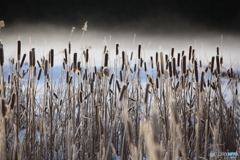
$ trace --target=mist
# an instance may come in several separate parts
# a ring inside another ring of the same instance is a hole
[[[132,51],[136,57],[138,43],[143,46],[143,54],[147,62],[150,56],[155,56],[155,52],[162,52],[168,55],[173,47],[175,50],[175,54],[185,51],[185,54],[188,54],[188,49],[191,45],[195,50],[195,54],[198,60],[202,60],[202,62],[209,62],[212,56],[216,56],[216,47],[220,47],[220,53],[224,60],[224,64],[228,66],[233,65],[236,67],[239,61],[238,51],[240,50],[239,41],[240,43],[240,37],[238,34],[226,33],[222,33],[211,30],[204,29],[193,32],[175,32],[177,31],[166,32],[163,30],[159,30],[154,33],[151,31],[145,31],[143,27],[136,28],[136,32],[131,26],[128,30],[125,26],[118,25],[118,28],[108,29],[98,29],[98,26],[92,26],[91,22],[88,21],[88,26],[87,31],[83,33],[82,28],[85,21],[83,20],[82,25],[72,26],[65,26],[42,23],[29,24],[25,23],[20,23],[13,26],[6,26],[1,29],[0,38],[4,46],[5,58],[5,62],[7,63],[9,58],[16,58],[16,43],[19,38],[22,42],[22,53],[28,53],[31,48],[36,48],[37,58],[46,57],[50,49],[54,49],[56,58],[55,63],[59,65],[62,64],[63,50],[68,47],[69,39],[72,47],[72,53],[76,52],[82,55],[83,50],[88,48],[90,50],[90,54],[95,60],[91,63],[95,63],[99,66],[102,59],[103,50],[105,45],[107,45],[107,49],[110,54],[110,58],[115,58],[115,44],[120,43],[120,52],[125,51],[130,55]],[[76,28],[70,37],[73,26]]]

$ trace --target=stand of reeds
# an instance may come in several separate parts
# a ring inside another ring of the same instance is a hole
[[[156,54],[155,60],[151,56],[149,61],[142,56],[142,46],[138,45],[137,53],[134,60],[134,52],[129,56],[125,50],[120,54],[121,45],[116,44],[116,53],[108,52],[108,46],[104,47],[102,67],[96,66],[90,49],[85,50],[80,53],[71,53],[71,42],[64,53],[61,70],[57,71],[59,76],[55,76],[54,57],[54,49],[50,50],[46,57],[36,58],[36,52],[34,48],[29,51],[29,66],[24,65],[26,54],[21,54],[21,43],[20,39],[17,43],[17,53],[16,58],[11,59],[10,65],[4,65],[4,58],[3,45],[0,46],[0,130],[0,154],[1,160],[42,159],[70,160],[79,159],[85,160],[96,159],[149,159],[153,160],[164,159],[169,160],[186,159],[210,159],[210,151],[221,152],[236,152],[240,153],[239,98],[238,90],[239,86],[239,76],[233,68],[227,69],[223,68],[223,57],[219,57],[219,51],[217,47],[217,54],[204,66],[201,61],[197,61],[194,49],[190,46],[188,58],[184,51],[176,56],[173,48],[170,55],[165,55],[161,52]],[[114,61],[110,63],[110,54]],[[229,99],[225,98],[227,92]]]

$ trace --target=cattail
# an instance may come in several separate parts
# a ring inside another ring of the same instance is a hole
[[[20,61],[21,55],[21,41],[19,39],[17,42],[17,60]]]
[[[201,74],[200,88],[200,92],[204,91],[203,90],[204,82],[204,76],[205,72],[203,71]]]
[[[149,88],[150,84],[148,83],[147,83],[146,88],[144,100],[144,103],[147,104],[148,100],[148,96]]]
[[[79,60],[78,65],[78,70],[81,71],[81,62]]]
[[[199,64],[200,62],[200,68],[202,68],[202,61],[200,59]]]
[[[69,77],[69,71],[67,71],[66,76],[66,83],[68,83]]]
[[[157,77],[156,80],[156,87],[159,88],[159,82]]]
[[[15,100],[15,95],[16,97],[15,93],[13,93],[11,99],[10,108],[13,109],[14,108]]]
[[[140,62],[140,66],[142,69],[143,60],[141,57]]]
[[[56,93],[53,93],[53,95],[54,95],[57,100],[58,98],[58,97]]]
[[[206,73],[208,71],[208,67],[206,67],[205,70]]]
[[[123,86],[120,93],[119,101],[122,101],[122,99],[126,89],[127,89],[127,85],[123,85]]]
[[[73,58],[73,71],[76,72],[77,68],[77,53],[74,53]]]
[[[103,53],[105,54],[107,51],[107,46],[105,44]]]
[[[68,84],[71,84],[72,80],[72,75],[69,80]]]
[[[41,68],[42,68],[40,62],[37,60],[38,67]]]
[[[34,78],[36,75],[36,66],[34,66]]]
[[[185,51],[183,49],[182,54],[182,58],[184,55]]]
[[[120,54],[119,53],[119,44],[117,42],[116,47],[116,55]]]
[[[160,52],[160,56],[161,64],[161,73],[164,74],[164,63],[163,54],[164,53]]]
[[[90,50],[86,49],[86,63],[88,63],[89,59],[89,51]]]
[[[9,74],[8,76],[8,85],[10,82],[10,78],[11,78]]]
[[[211,66],[211,73],[213,73],[214,65],[214,61],[215,57],[212,57]]]
[[[130,60],[132,61],[133,56],[133,52],[131,52],[131,55]]]
[[[168,55],[166,53],[165,58],[165,62],[168,62]]]
[[[219,47],[216,48],[217,54],[218,57],[219,55]]]
[[[198,70],[197,61],[195,60],[194,70],[195,72],[195,77],[197,83],[198,81]]]
[[[0,41],[0,65],[3,66],[4,62],[4,54],[3,45]]]
[[[67,53],[67,49],[64,49],[65,56],[64,61],[66,65],[68,61],[67,56],[68,58]]]
[[[144,67],[145,73],[147,70],[146,61],[145,63],[144,61]]]
[[[35,58],[35,48],[32,48],[32,66],[35,66],[35,61],[36,63]],[[30,63],[31,63],[31,62],[30,61]]]
[[[125,54],[123,50],[122,53],[122,64],[125,64]]]
[[[134,72],[136,72],[136,67],[137,65],[135,63],[134,68]]]
[[[153,70],[153,57],[152,56],[150,57],[151,63],[151,67]]]
[[[182,74],[185,75],[186,73],[186,56],[183,56],[183,59],[182,64],[183,62],[182,67]]]
[[[120,71],[120,79],[121,83],[123,80],[122,75],[122,71]]]
[[[178,57],[177,64],[178,68],[180,65],[180,53],[178,53]]]
[[[21,69],[23,65],[26,57],[26,54],[24,54],[20,65],[20,67]]]
[[[192,48],[192,46],[190,46],[189,49],[189,62],[191,60]]]
[[[37,81],[38,80],[40,80],[40,76],[41,76],[42,69],[39,70]]]
[[[176,76],[176,59],[174,58],[172,59],[173,67],[173,75]]]
[[[221,67],[223,64],[223,57],[221,55],[220,60]]]
[[[116,83],[119,93],[121,89],[120,86],[120,85],[118,81],[119,80],[116,80]]]
[[[87,80],[88,76],[87,77],[88,73],[87,75],[87,69],[85,69],[85,80]],[[102,72],[105,74],[107,73]],[[105,72],[106,72],[106,71],[105,70]]]
[[[218,76],[220,73],[220,61],[219,56],[216,56],[217,69]]]
[[[108,57],[109,57],[107,52],[105,55],[104,67],[108,67]]]
[[[112,83],[113,78],[114,74],[112,74],[109,81],[109,85],[113,84]]]
[[[141,45],[139,43],[138,48],[138,59],[142,58],[141,57]]]
[[[174,48],[172,48],[171,51],[171,58],[175,57],[174,56]]]
[[[6,100],[2,99],[2,116],[5,117],[7,110],[5,105],[5,101]]]
[[[93,93],[93,92],[94,88],[93,90],[94,86],[93,80],[90,84],[90,92]]]
[[[79,95],[80,99],[80,103],[84,102],[83,101],[82,96],[82,91],[80,91]]]
[[[69,40],[68,47],[69,54],[71,54],[71,44]]]
[[[45,60],[44,75],[47,76],[48,72],[48,60]]]
[[[52,48],[50,51],[50,56],[51,64],[50,62],[52,68],[54,65],[54,50]]]
[[[158,59],[158,52],[156,52],[156,58],[155,56],[156,60],[156,66],[158,62],[159,62]]]
[[[170,60],[169,62],[169,72],[171,78],[172,76],[172,66]]]

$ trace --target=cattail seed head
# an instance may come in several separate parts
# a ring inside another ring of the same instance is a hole
[[[116,55],[120,54],[119,53],[119,44],[117,42],[116,47]]]
[[[192,46],[190,46],[189,49],[189,62],[191,60],[192,50]]]
[[[26,57],[26,54],[24,54],[20,65],[20,67],[21,69],[23,65]]]
[[[17,42],[17,60],[20,61],[21,55],[21,41],[19,39]]]
[[[0,41],[0,65],[3,66],[4,62],[4,54],[3,45]]]
[[[73,58],[73,71],[76,72],[77,70],[77,66],[78,68],[77,63],[77,53],[74,53]]]
[[[138,59],[142,58],[141,57],[141,45],[139,43],[138,48]]]
[[[182,67],[182,74],[185,75],[186,73],[186,56],[183,56]]]
[[[105,55],[104,67],[108,67],[108,63],[109,55],[107,52]]]

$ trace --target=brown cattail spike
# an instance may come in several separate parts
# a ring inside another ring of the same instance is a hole
[[[142,58],[141,57],[141,45],[138,45],[138,59]]]
[[[183,56],[183,59],[182,64],[183,62],[182,67],[182,72],[185,76],[186,72],[186,56]]]
[[[51,48],[50,53],[51,67],[55,66],[54,65],[54,50],[52,49]]]
[[[153,57],[152,56],[150,57],[151,63],[151,68],[153,68]]]
[[[0,41],[0,65],[3,66],[4,62],[4,54],[3,45]]]
[[[205,72],[203,70],[201,74],[200,88],[200,92],[203,92],[204,80],[204,76]]]
[[[45,63],[44,72],[44,76],[47,76],[48,72],[48,60],[46,60]]]
[[[160,52],[160,56],[161,64],[161,73],[164,74],[164,63],[163,54],[164,53]]]
[[[88,63],[89,59],[89,51],[90,50],[86,49],[86,63]]]
[[[17,42],[17,60],[20,61],[21,53],[21,41],[19,39]]]
[[[171,78],[172,76],[172,65],[170,61],[169,62],[169,72]]]
[[[194,65],[195,77],[197,83],[198,81],[198,71],[197,60],[193,61],[195,62]]]
[[[73,71],[76,72],[77,68],[77,53],[74,53],[73,58]]]
[[[106,53],[105,56],[104,66],[107,67],[108,67],[108,63],[109,55],[110,54]]]
[[[192,46],[190,46],[189,49],[189,62],[191,60],[192,48]]]
[[[219,76],[220,74],[220,61],[219,56],[216,56],[217,68],[217,72]]]
[[[148,83],[147,82],[145,94],[144,103],[147,104],[148,100],[148,95],[150,84]]]
[[[26,57],[26,54],[24,54],[20,65],[20,69],[23,65]]]
[[[174,56],[174,48],[172,48],[171,51],[171,58],[175,57]]]
[[[119,53],[119,44],[117,42],[116,47],[116,55],[120,54]]]
[[[211,73],[213,73],[214,69],[213,71],[214,67],[214,61],[215,57],[212,57],[211,66]]]
[[[176,59],[174,58],[172,59],[173,67],[173,75],[176,76]]]

